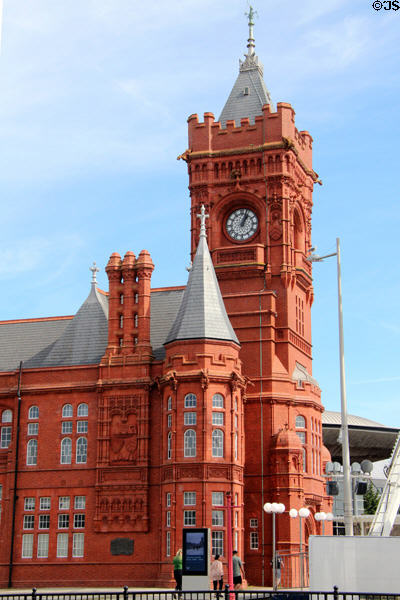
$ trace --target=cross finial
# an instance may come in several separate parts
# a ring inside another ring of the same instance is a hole
[[[92,285],[98,284],[97,283],[96,273],[99,272],[99,268],[97,267],[96,262],[93,262],[93,266],[91,267],[89,267],[89,269],[92,273],[92,282],[91,280]]]
[[[249,34],[248,45],[247,44],[248,51],[248,55],[250,55],[254,54],[255,45],[254,40],[253,34],[254,18],[256,16],[258,16],[256,10],[255,12],[253,8],[250,4],[249,7],[249,12],[244,15],[248,17]]]
[[[205,208],[203,203],[200,210],[200,214],[197,214],[197,217],[200,218],[200,237],[206,237],[206,229],[205,222],[206,218],[209,218],[209,215],[205,213]]]

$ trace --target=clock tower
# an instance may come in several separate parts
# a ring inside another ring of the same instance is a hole
[[[297,552],[299,548],[299,524],[287,514],[288,509],[306,506],[314,513],[329,508],[322,475],[327,453],[322,445],[321,396],[318,384],[312,375],[311,312],[313,294],[311,265],[307,258],[311,243],[312,188],[319,180],[312,166],[312,139],[308,131],[298,131],[295,124],[295,113],[290,103],[278,103],[275,110],[263,79],[263,68],[256,55],[253,34],[253,11],[250,7],[247,53],[240,63],[239,74],[217,122],[212,113],[205,113],[202,123],[195,114],[188,118],[189,148],[181,157],[187,162],[191,200],[191,247],[193,256],[199,236],[198,214],[202,203],[210,216],[207,225],[209,247],[228,315],[240,342],[244,373],[250,380],[245,401],[245,423],[246,443],[243,547],[248,577],[254,583],[269,584],[271,575],[271,517],[261,510],[265,502],[283,502],[287,512],[277,520],[278,551],[283,555]],[[312,533],[317,533],[315,520],[310,518],[305,525],[304,540]]]

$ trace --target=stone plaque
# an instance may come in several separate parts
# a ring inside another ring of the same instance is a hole
[[[112,555],[132,555],[134,548],[134,540],[130,538],[116,538],[111,541],[110,548]]]

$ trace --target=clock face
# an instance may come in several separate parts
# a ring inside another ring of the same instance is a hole
[[[258,227],[258,219],[256,215],[252,210],[245,208],[239,208],[232,212],[229,216],[226,222],[226,231],[231,238],[236,241],[242,241],[247,240],[253,236],[256,232]]]

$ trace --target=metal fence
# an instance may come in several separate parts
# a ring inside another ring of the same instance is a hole
[[[337,587],[330,591],[304,591],[280,590],[275,592],[266,590],[240,590],[230,591],[226,585],[225,591],[217,592],[208,590],[202,591],[188,591],[176,592],[172,590],[158,590],[154,591],[140,590],[130,590],[126,585],[123,590],[72,592],[59,591],[41,592],[35,588],[29,593],[0,593],[0,600],[176,600],[308,600],[400,600],[400,594],[352,593],[339,591]]]

